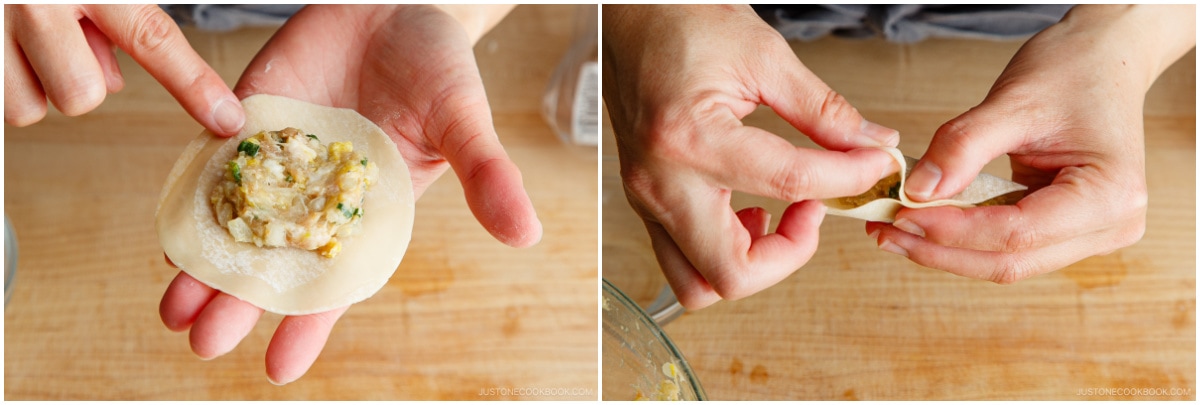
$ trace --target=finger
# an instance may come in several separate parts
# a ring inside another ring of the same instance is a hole
[[[781,281],[808,261],[816,251],[819,235],[819,225],[823,220],[825,207],[818,201],[810,200],[789,205],[781,217],[775,233],[765,235],[752,241],[748,250],[743,255],[740,265],[724,268],[706,265],[710,263],[730,263],[728,259],[721,258],[717,255],[702,256],[695,262],[706,263],[698,267],[705,277],[724,299],[735,300],[754,294]],[[718,269],[718,274],[707,273]]]
[[[984,165],[1001,155],[1014,150],[1026,142],[1026,135],[1032,131],[1029,120],[1015,120],[984,104],[953,119],[940,127],[935,134],[928,149],[920,161],[915,165],[905,183],[905,189],[909,198],[915,201],[928,201],[948,198],[961,192],[976,178]]]
[[[1118,237],[1106,241],[1114,244],[1112,248],[1127,246],[1139,239],[1144,227],[1147,200],[1144,193],[1132,190],[1116,193],[1104,193],[1108,187],[1077,173],[1089,171],[1088,168],[1069,167],[1062,170],[1057,181],[1053,184],[1025,197],[1014,206],[995,206],[964,209],[952,207],[941,207],[925,209],[901,209],[896,216],[895,227],[940,245],[977,250],[1014,253],[1056,245],[1079,236],[1101,232],[1108,232]],[[1095,198],[1096,195],[1111,195],[1111,198]]]
[[[697,310],[711,305],[722,299],[690,263],[665,229],[660,224],[650,221],[644,221],[652,243],[659,266],[681,305],[690,310]]]
[[[1094,247],[1100,238],[1096,237],[1076,238],[1056,245],[1052,245],[1039,249],[1015,253],[990,252],[942,246],[885,224],[879,224],[878,245],[880,249],[907,257],[915,263],[966,277],[990,281],[1001,284],[1009,284],[1062,268],[1095,254]]]
[[[316,360],[326,343],[335,323],[347,311],[347,306],[329,311],[310,315],[286,317],[279,325],[268,347],[266,355],[266,365],[268,378],[274,385],[283,385],[294,381],[302,376]]]
[[[23,9],[26,15],[18,27],[14,27],[17,42],[26,52],[26,56],[49,99],[64,115],[73,116],[84,114],[100,105],[106,94],[104,75],[90,48],[71,6],[59,5],[45,5]]]
[[[124,82],[114,50],[114,46],[110,40],[100,31],[90,19],[84,18],[80,22],[81,27],[88,44],[97,60],[105,79],[106,87],[108,93],[115,93],[121,90],[124,86]]]
[[[781,217],[775,233],[754,239],[728,207],[727,196],[724,200],[693,195],[682,201],[672,201],[669,206],[678,208],[664,225],[685,256],[719,296],[728,300],[736,300],[753,294],[777,283],[808,261],[816,249],[818,228],[824,216],[824,206],[818,201],[806,201],[793,204],[787,208]]]
[[[736,214],[743,226],[749,233],[752,239],[756,239],[767,234],[769,229],[771,214],[761,207],[750,207],[738,211]]]
[[[898,170],[895,160],[886,152],[876,149],[859,149],[841,152],[796,147],[779,137],[754,127],[740,127],[725,136],[718,137],[710,150],[696,151],[690,163],[725,187],[783,201],[796,201],[857,195],[869,189],[882,178]]]
[[[5,29],[5,99],[4,104],[5,122],[11,125],[21,127],[33,124],[42,119],[47,113],[46,95],[31,66],[26,58],[20,46],[11,36],[10,29]]]
[[[101,6],[89,8],[90,18],[118,46],[127,52],[176,98],[185,110],[200,123],[218,135],[229,136],[236,134],[244,124],[245,116],[240,103],[222,79],[190,46],[180,30],[166,13],[154,5]]]
[[[761,85],[763,102],[771,107],[794,127],[806,134],[815,142],[828,149],[843,151],[857,148],[886,146],[895,147],[899,141],[898,131],[868,121],[840,94],[832,89],[793,57],[794,62],[772,74],[760,77],[765,83]],[[784,52],[791,52],[789,47]]]
[[[219,293],[204,308],[197,317],[193,325],[189,336],[192,349],[200,358],[207,360],[218,357],[229,352],[251,331],[263,312],[260,308],[225,293]]]
[[[168,287],[160,303],[160,317],[169,330],[180,332],[189,329],[206,306],[219,292],[196,280],[185,272],[180,272]]]
[[[444,140],[441,149],[463,186],[466,200],[472,212],[481,225],[499,241],[514,247],[527,247],[536,244],[542,237],[542,227],[523,185],[520,170],[510,159],[499,142],[492,123],[490,110],[485,99],[479,102],[464,105],[460,108],[451,108],[453,117],[443,117],[453,124],[445,125]]]

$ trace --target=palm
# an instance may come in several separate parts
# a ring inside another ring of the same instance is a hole
[[[499,240],[513,246],[528,246],[540,240],[541,228],[521,183],[520,173],[496,140],[489,108],[467,34],[454,19],[432,7],[415,6],[341,7],[309,6],[291,18],[250,63],[234,91],[241,98],[260,93],[280,95],[329,106],[355,109],[381,127],[394,141],[408,164],[417,197],[449,167],[453,167],[463,185],[468,204],[480,223]],[[192,347],[203,358],[215,357],[231,350],[252,327],[263,310],[210,289],[182,272],[166,291],[161,309],[164,322],[173,330],[191,329]],[[316,359],[334,323],[346,307],[324,313],[284,318],[267,351],[267,374],[273,381],[288,382],[300,377]]]
[[[435,115],[448,109],[443,103],[474,103],[481,107],[490,127],[490,115],[468,38],[453,19],[432,8],[412,7],[387,7],[383,10],[359,7],[309,7],[298,14],[268,43],[249,66],[234,91],[240,98],[260,93],[281,95],[330,106],[355,109],[379,125],[393,138],[408,161],[418,195],[447,168],[446,161],[438,150],[445,137],[423,124],[446,119]]]

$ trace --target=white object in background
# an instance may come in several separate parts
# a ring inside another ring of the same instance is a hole
[[[543,115],[558,137],[566,143],[578,145],[594,146],[598,144],[599,134],[599,69],[596,61],[597,47],[597,5],[577,5],[574,39],[570,48],[561,60],[549,82],[543,98]]]

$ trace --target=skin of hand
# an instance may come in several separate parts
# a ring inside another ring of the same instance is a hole
[[[803,65],[782,37],[746,6],[603,6],[603,93],[616,137],[624,186],[630,204],[644,222],[663,273],[682,305],[695,310],[723,299],[740,299],[773,285],[806,263],[815,250],[825,207],[817,199],[859,194],[898,169],[886,153],[867,147],[894,146],[900,137],[896,131],[866,121],[845,99],[822,82]],[[742,125],[741,119],[764,104],[827,150],[795,147],[783,138],[757,128]],[[775,233],[768,234],[769,214],[758,206],[734,212],[730,205],[732,190],[793,202],[783,215]]]
[[[76,116],[89,112],[101,104],[108,93],[115,93],[123,88],[124,82],[115,54],[114,45],[129,54],[174,96],[188,113],[206,128],[220,135],[229,136],[238,132],[244,123],[245,116],[240,103],[216,72],[192,49],[175,22],[156,5],[13,5],[5,4],[5,122],[15,126],[27,126],[39,121],[47,114],[47,97],[66,116]]]
[[[433,6],[308,6],[290,19],[249,65],[234,91],[242,97],[265,92],[337,107],[356,109],[381,127],[394,140],[410,168],[416,197],[448,168],[453,168],[464,188],[467,201],[478,221],[499,241],[515,247],[528,247],[540,241],[542,227],[523,188],[520,172],[499,144],[472,46],[492,26],[462,25],[455,17],[498,22],[512,7],[491,7],[476,11],[489,16],[474,15],[463,10],[453,16]],[[230,351],[250,332],[263,310],[210,288],[181,272],[166,290],[159,312],[167,327],[178,332],[190,328],[190,340],[194,353],[209,360]],[[302,377],[320,353],[334,325],[346,307],[323,313],[286,317],[279,326],[266,352],[267,377],[275,384],[285,384]]]
[[[945,124],[937,131],[928,150],[907,181],[908,197],[918,201],[948,198],[964,189],[987,162],[1006,152],[1010,158],[1014,181],[1030,186],[1029,194],[1016,205],[964,209],[949,207],[900,210],[893,224],[869,223],[865,229],[884,250],[906,256],[918,264],[969,277],[1006,284],[1061,268],[1090,256],[1108,253],[1139,241],[1145,231],[1147,202],[1143,132],[1144,95],[1159,74],[1195,45],[1195,5],[1176,6],[1077,6],[1059,23],[1031,38],[1016,54],[981,104]]]

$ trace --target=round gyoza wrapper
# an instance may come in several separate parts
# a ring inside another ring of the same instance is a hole
[[[944,206],[954,206],[962,208],[969,208],[987,200],[1010,193],[1028,189],[1023,185],[987,174],[981,174],[971,182],[964,191],[948,199],[924,202],[911,201],[907,196],[904,183],[910,172],[909,164],[915,164],[915,159],[911,162],[895,147],[880,147],[879,149],[889,153],[897,162],[900,168],[899,199],[889,198],[880,198],[856,207],[846,205],[837,199],[827,199],[823,201],[827,208],[828,214],[889,223],[893,222],[896,214],[902,207],[917,208]]]
[[[397,268],[410,241],[414,215],[414,198],[409,171],[395,144],[379,127],[353,110],[327,107],[279,96],[255,95],[241,101],[247,117],[242,131],[232,138],[220,138],[206,130],[189,144],[169,175],[161,196],[156,215],[157,232],[164,251],[175,265],[203,283],[268,311],[285,315],[297,315],[321,312],[363,301],[381,289]],[[343,249],[335,258],[325,258],[315,252],[292,248],[257,247],[253,244],[236,242],[225,228],[217,223],[208,198],[213,188],[223,177],[228,163],[241,140],[263,131],[277,131],[291,126],[318,136],[323,143],[351,141],[355,150],[378,166],[378,181],[366,192],[359,234],[339,238]]]

